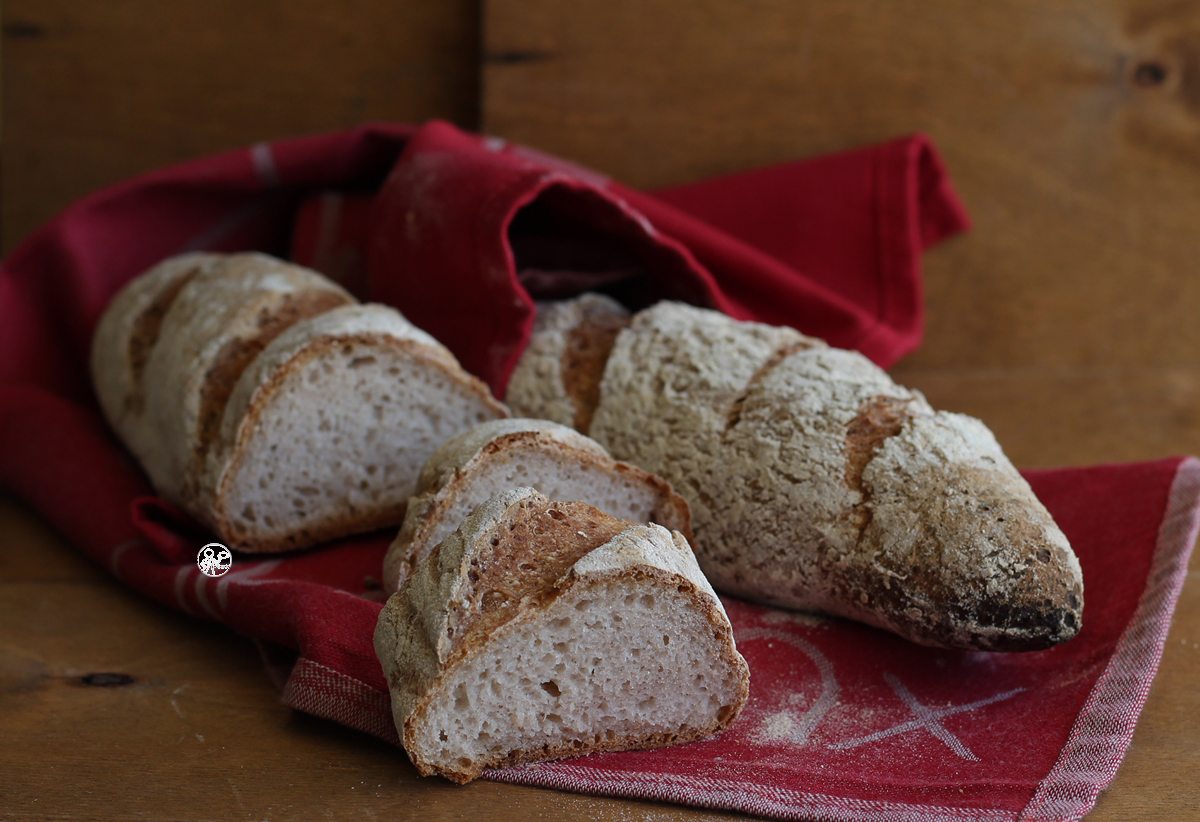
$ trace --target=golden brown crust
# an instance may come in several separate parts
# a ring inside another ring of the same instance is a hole
[[[573,427],[582,433],[587,433],[596,407],[600,398],[600,384],[606,363],[619,332],[629,324],[629,317],[599,314],[587,317],[584,324],[572,328],[566,335],[564,349],[561,356],[561,370],[565,390],[575,409]]]
[[[886,439],[900,433],[905,423],[913,415],[907,410],[913,398],[896,398],[884,396],[873,396],[860,404],[857,414],[846,426],[844,449],[845,462],[844,481],[851,490],[863,492],[862,476],[866,466]]]
[[[298,321],[324,313],[336,307],[349,304],[352,300],[345,295],[325,290],[307,290],[285,295],[280,305],[260,309],[255,321],[257,332],[253,336],[232,338],[224,344],[205,374],[200,396],[199,418],[195,453],[198,464],[202,464],[205,456],[218,435],[225,406],[240,376],[252,360],[274,339]]]
[[[673,531],[680,531],[689,542],[692,536],[690,509],[687,502],[662,478],[631,464],[612,459],[597,443],[570,429],[555,430],[557,424],[544,421],[524,420],[529,428],[499,433],[474,451],[469,447],[436,455],[422,472],[422,479],[410,504],[410,511],[385,561],[384,576],[389,590],[396,590],[402,580],[412,574],[444,531],[450,512],[472,496],[472,487],[480,473],[490,464],[512,462],[527,454],[552,454],[564,463],[587,467],[602,475],[616,474],[635,487],[639,486],[649,492],[655,502],[647,520]],[[508,420],[508,424],[522,424],[521,420]],[[573,439],[564,440],[563,433],[569,433]]]
[[[163,318],[180,292],[203,268],[203,262],[199,260],[190,269],[171,282],[157,294],[151,302],[136,318],[133,322],[128,341],[128,361],[134,389],[125,399],[125,413],[140,414],[144,406],[145,398],[141,386],[142,375],[147,361],[160,334]]]
[[[504,521],[490,528],[481,538],[487,540],[494,550],[474,556],[466,574],[470,583],[462,600],[452,605],[448,633],[456,648],[446,667],[476,646],[482,645],[493,630],[509,621],[523,609],[540,607],[559,595],[564,579],[577,561],[631,525],[582,502],[552,502],[539,495],[525,500],[512,507]]]

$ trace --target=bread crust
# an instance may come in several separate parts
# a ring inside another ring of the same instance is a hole
[[[159,447],[156,429],[145,423],[145,398],[143,383],[146,363],[161,334],[163,318],[185,284],[203,271],[212,267],[222,258],[218,254],[191,253],[167,259],[126,284],[112,299],[100,319],[94,334],[90,352],[90,370],[98,400],[106,419],[136,456]]]
[[[207,452],[218,428],[229,389],[253,356],[287,327],[300,319],[355,300],[345,290],[315,272],[254,252],[226,255],[197,273],[184,285],[162,319],[161,332],[146,362],[143,381],[145,396],[145,424],[159,433],[158,442],[144,453],[136,453],[159,493],[166,499],[195,511],[192,502],[198,495]]]
[[[587,434],[599,397],[600,378],[617,335],[630,321],[631,313],[613,298],[589,291],[568,301],[538,303],[531,337],[510,378],[505,399],[517,416],[552,420]]]
[[[487,470],[499,464],[518,463],[532,456],[547,456],[564,471],[580,470],[625,486],[632,492],[653,497],[648,520],[691,538],[690,511],[687,502],[660,477],[631,464],[613,459],[597,442],[562,425],[543,420],[513,418],[480,424],[443,444],[423,467],[416,494],[411,498],[400,530],[384,558],[384,590],[394,591],[441,538],[456,527],[453,512],[472,509],[488,491],[479,485]],[[599,492],[570,497],[603,507]],[[534,476],[525,480],[545,490],[552,477]],[[631,519],[627,511],[609,510],[614,514]]]
[[[855,352],[785,340],[772,348],[762,330],[728,330],[735,322],[714,312],[678,304],[661,304],[639,314],[618,339],[604,375],[591,433],[615,455],[663,475],[692,505],[695,549],[702,568],[717,588],[758,601],[793,608],[824,611],[884,627],[921,644],[993,650],[1037,650],[1069,639],[1079,630],[1083,600],[1082,573],[1065,537],[982,423],[963,416],[934,411],[920,394],[897,385],[881,370]]]
[[[243,372],[227,403],[221,429],[220,444],[208,461],[202,490],[193,507],[211,513],[214,528],[244,551],[275,552],[306,547],[331,538],[401,523],[418,471],[429,454],[423,452],[390,454],[398,473],[387,492],[392,502],[372,508],[348,510],[341,516],[271,534],[238,520],[230,503],[231,489],[248,460],[255,458],[251,444],[263,416],[281,394],[311,363],[329,352],[349,346],[363,347],[368,358],[388,350],[446,381],[461,401],[474,404],[478,419],[506,416],[507,408],[493,398],[485,384],[462,369],[447,349],[388,305],[369,304],[343,306],[294,325],[269,344]]]
[[[732,723],[748,698],[748,669],[734,645],[731,627],[718,598],[697,566],[685,539],[660,527],[625,524],[581,503],[553,503],[528,487],[497,494],[478,507],[455,533],[438,545],[382,610],[373,640],[391,689],[394,718],[409,756],[423,776],[437,773],[461,784],[477,777],[485,769],[597,751],[612,751],[680,743],[709,736]],[[702,618],[718,650],[712,668],[726,671],[735,684],[724,709],[702,725],[669,731],[652,730],[583,742],[577,739],[504,751],[480,759],[447,761],[432,754],[422,740],[422,724],[434,705],[447,696],[440,690],[459,664],[486,651],[489,643],[540,619],[581,590],[596,591],[609,584],[644,591],[670,591],[682,597]],[[528,538],[517,537],[515,549],[497,553],[491,534],[527,525]],[[510,572],[529,564],[534,568],[525,574]],[[580,536],[573,545],[566,536],[573,532]],[[558,522],[561,534],[546,534]],[[558,553],[548,558],[545,552],[549,545]]]

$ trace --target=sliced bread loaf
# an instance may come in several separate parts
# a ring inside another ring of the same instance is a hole
[[[454,531],[471,510],[496,493],[521,486],[531,486],[555,500],[576,500],[586,502],[619,519],[641,523],[653,522],[691,537],[688,505],[664,480],[635,466],[612,459],[597,442],[565,426],[548,421],[528,419],[503,419],[482,423],[443,443],[424,466],[398,535],[384,559],[384,590],[393,591],[437,543]]]
[[[217,449],[212,453],[198,509],[210,512],[217,531],[244,550],[275,551],[307,546],[331,537],[399,523],[422,466],[443,441],[476,424],[508,413],[482,382],[463,371],[450,352],[387,305],[369,304],[343,306],[295,324],[265,347],[241,374],[226,405]]]
[[[104,407],[133,406],[137,411],[113,422],[143,466],[158,492],[169,501],[186,506],[198,492],[207,452],[215,440],[228,396],[243,369],[272,339],[296,321],[354,301],[346,291],[317,273],[259,253],[200,256],[195,266],[172,260],[126,287],[132,293],[155,293],[131,324],[154,329],[152,341],[147,334],[137,349],[111,348],[103,319],[93,345],[98,369],[95,381]],[[138,373],[138,382],[114,380],[109,373]],[[183,269],[179,277],[164,277],[161,271]],[[124,300],[120,296],[113,303],[119,313]],[[137,369],[138,357],[144,357],[144,367]]]
[[[638,314],[618,337],[605,368],[590,434],[614,455],[662,475],[688,500],[692,508],[695,549],[702,568],[717,588],[776,605],[826,611],[884,627],[923,644],[995,650],[1033,650],[1072,638],[1080,627],[1083,597],[1081,568],[1064,535],[981,422],[959,415],[934,411],[919,394],[900,387],[864,357],[788,332],[735,321],[715,312],[675,303],[662,303]]]
[[[215,530],[233,548],[264,551],[303,547],[326,538],[399,523],[421,465],[444,439],[480,421],[507,415],[481,382],[463,372],[449,351],[388,307],[359,305],[346,291],[317,273],[256,252],[233,254],[189,254],[167,260],[130,282],[113,299],[98,323],[92,346],[92,378],[106,417],[146,471],[157,492]]]
[[[582,502],[556,503],[527,487],[501,493],[483,503],[423,561],[382,610],[375,633],[375,648],[390,687],[394,719],[406,751],[421,775],[440,774],[460,784],[475,778],[485,769],[591,752],[653,747],[702,739],[730,725],[748,696],[748,670],[736,647],[722,606],[697,566],[685,539],[658,526],[623,523]]]

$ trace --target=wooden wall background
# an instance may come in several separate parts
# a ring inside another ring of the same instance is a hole
[[[479,0],[170,0],[5,0],[3,7],[3,95],[0,239],[5,250],[60,208],[93,189],[152,168],[255,142],[347,127],[369,120],[419,121],[437,116],[473,128],[478,119]]]
[[[254,142],[381,120],[418,121],[437,116],[569,157],[636,185],[653,186],[856,146],[922,129],[935,139],[976,225],[926,256],[927,332],[925,345],[893,370],[899,380],[925,391],[934,404],[984,418],[1018,466],[1074,464],[1200,452],[1200,62],[1200,3],[1183,0],[737,0],[171,0],[4,0],[0,153],[0,247],[7,249],[55,211],[96,187],[163,164]],[[395,752],[281,708],[246,642],[160,608],[111,583],[8,496],[0,492],[0,694],[29,693],[19,705],[0,699],[0,757],[5,775],[66,765],[73,790],[44,793],[38,811],[102,818],[114,808],[180,818],[277,813],[280,807],[368,814],[380,805],[516,820],[539,814],[629,819],[627,804],[491,784],[461,790],[400,774],[401,787],[351,800],[346,782],[397,780]],[[1199,581],[1192,570],[1149,703],[1121,772],[1090,819],[1181,818],[1197,809],[1200,729]],[[177,781],[211,770],[213,749],[183,748],[175,741],[176,695],[196,681],[196,736],[221,741],[221,759],[235,764],[255,792],[224,794],[224,781],[176,798]],[[154,684],[138,695],[92,697],[57,683],[69,670],[121,670],[123,666]],[[638,805],[646,819],[712,818],[673,807]],[[59,728],[70,746],[41,747],[46,728]],[[160,625],[170,636],[153,642],[137,638]]]

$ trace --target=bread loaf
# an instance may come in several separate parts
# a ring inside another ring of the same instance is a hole
[[[699,570],[684,538],[659,526],[624,523],[580,502],[553,502],[527,487],[500,493],[481,505],[423,561],[382,609],[373,641],[389,684],[395,721],[407,754],[422,775],[439,774],[461,784],[477,777],[484,769],[586,753],[651,747],[702,739],[731,724],[748,695],[748,669],[736,648],[724,608]]]
[[[505,411],[480,381],[465,373],[446,349],[387,305],[347,305],[298,323],[271,342],[241,375],[227,403],[221,429],[221,444],[210,462],[200,510],[210,511],[217,531],[238,545],[262,552],[304,547],[332,537],[399,523],[421,467],[444,440],[482,421],[503,416]]]
[[[715,312],[675,303],[662,303],[636,315],[619,335],[606,364],[589,433],[615,456],[664,476],[691,504],[696,557],[716,588],[762,602],[836,614],[888,629],[926,645],[994,650],[1033,650],[1070,639],[1080,627],[1083,598],[1081,570],[1065,537],[985,427],[977,419],[933,410],[919,393],[904,389],[862,356],[783,329],[736,321]]]
[[[662,479],[635,466],[612,459],[598,443],[565,426],[543,420],[523,419],[502,419],[479,424],[442,444],[423,468],[397,538],[390,547],[384,563],[384,590],[393,591],[437,543],[454,531],[471,510],[496,493],[527,484],[555,500],[583,500],[620,519],[641,523],[653,522],[690,537],[690,517],[687,503]]]
[[[97,327],[92,346],[92,373],[101,407],[111,424],[143,466],[157,492],[215,530],[231,547],[254,552],[299,548],[327,538],[399,522],[419,468],[441,440],[481,420],[507,415],[481,382],[464,373],[447,350],[388,307],[359,305],[346,291],[317,273],[259,253],[195,254],[169,259],[129,283],[111,302]]]

